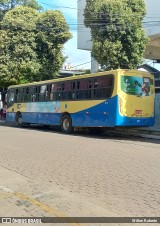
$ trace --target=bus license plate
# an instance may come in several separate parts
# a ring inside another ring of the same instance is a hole
[[[137,110],[134,112],[138,115],[141,115],[142,114],[142,110]]]

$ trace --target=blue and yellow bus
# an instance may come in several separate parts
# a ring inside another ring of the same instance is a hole
[[[24,124],[58,125],[64,133],[71,133],[74,127],[86,127],[93,131],[94,129],[110,127],[129,127],[152,126],[154,123],[154,99],[155,95],[154,86],[154,79],[152,75],[146,72],[135,70],[125,70],[120,69],[116,70],[108,71],[85,75],[75,76],[51,80],[11,86],[9,87],[7,97],[7,106],[8,106],[6,118],[7,122],[17,122],[20,126]]]

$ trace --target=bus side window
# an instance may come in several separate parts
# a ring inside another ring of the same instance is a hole
[[[80,81],[77,81],[77,99],[80,99]]]
[[[31,88],[30,86],[31,90],[30,88],[30,93],[31,101],[34,102],[36,101],[35,88],[33,85]]]
[[[110,77],[102,76],[104,77],[99,77],[95,79],[94,80],[94,87],[93,94],[95,99],[98,99],[109,98],[111,94],[112,90],[113,82],[113,78],[109,76]]]
[[[50,97],[51,89],[52,87],[50,83],[49,85],[48,83],[47,88],[45,95],[45,99],[46,101],[50,101]]]
[[[20,102],[19,99],[19,94],[18,89],[16,89],[15,96],[15,103]]]
[[[76,82],[72,82],[72,90],[75,90],[76,86]]]
[[[35,94],[32,94],[32,98],[31,101],[34,102],[36,101],[36,97]]]
[[[64,90],[64,83],[61,84],[62,90],[63,92]]]
[[[30,102],[29,87],[27,87],[26,90],[26,102]]]
[[[58,83],[56,89],[56,98],[54,99],[58,100],[61,100],[62,90],[62,83]]]
[[[18,88],[17,90],[16,88],[15,95],[15,103],[21,103],[22,101],[23,88]]]
[[[26,93],[26,88],[27,87],[21,89],[21,101],[22,103],[26,101],[25,97]]]
[[[71,99],[74,100],[76,99],[76,82],[74,82],[76,81],[72,82],[72,86]]]
[[[88,82],[88,89],[91,89],[92,87],[92,81],[90,79]]]
[[[50,97],[50,101],[54,100],[53,99],[53,95],[54,85],[56,84],[51,84],[51,88]]]
[[[14,102],[15,93],[14,95],[14,93],[10,93],[9,96],[9,102]]]
[[[98,83],[97,79],[94,79],[94,89],[97,88],[98,88]]]
[[[80,89],[80,81],[77,81],[77,89]]]
[[[50,97],[50,101],[55,101],[57,98],[57,94],[58,84],[57,83],[53,83],[52,85],[51,83],[51,90]]]
[[[86,94],[86,99],[88,99],[92,98],[92,81],[90,80],[88,80],[88,88]]]
[[[35,93],[35,99],[37,100],[34,100],[38,102],[39,100],[40,86],[35,86],[35,90],[34,95]]]
[[[40,89],[39,100],[39,101],[43,102],[45,99],[45,95],[47,87],[46,85],[41,85]]]
[[[81,100],[79,99],[81,99],[85,100],[83,99],[87,99],[86,98],[88,86],[88,80],[84,79],[82,79],[76,83],[80,83],[78,84],[77,85],[77,99]]]
[[[22,102],[26,102],[26,87],[23,88],[23,89]]]
[[[72,98],[71,93],[72,85],[71,81],[68,81],[64,82],[64,89],[62,88],[63,89],[62,94],[62,100],[71,100]]]
[[[15,93],[13,92],[9,92],[8,97],[7,95],[8,101],[8,107],[10,107],[14,104],[15,100]]]
[[[36,87],[32,86],[29,88],[30,100],[32,102],[36,101],[35,90],[35,88]]]

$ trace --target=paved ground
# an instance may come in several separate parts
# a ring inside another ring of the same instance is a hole
[[[154,217],[159,216],[160,204],[160,141],[126,138],[111,136],[90,136],[84,133],[77,133],[74,135],[64,135],[56,131],[31,128],[32,129],[3,126],[1,122],[0,130],[0,216],[14,216],[38,217],[45,216],[84,216],[88,217],[91,216],[105,216]]]

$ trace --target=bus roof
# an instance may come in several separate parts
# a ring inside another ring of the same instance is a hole
[[[152,74],[151,74],[148,72],[138,70],[122,69],[116,69],[118,70],[113,70],[100,72],[89,74],[85,74],[81,75],[71,76],[63,78],[57,78],[49,80],[39,81],[37,82],[27,83],[16,85],[9,86],[8,89],[14,88],[30,86],[35,85],[39,85],[55,82],[65,81],[74,80],[85,78],[95,77],[98,76],[114,74],[121,71],[121,72],[125,72],[126,74],[126,72],[135,73],[139,72],[139,74],[142,74],[153,77]]]

